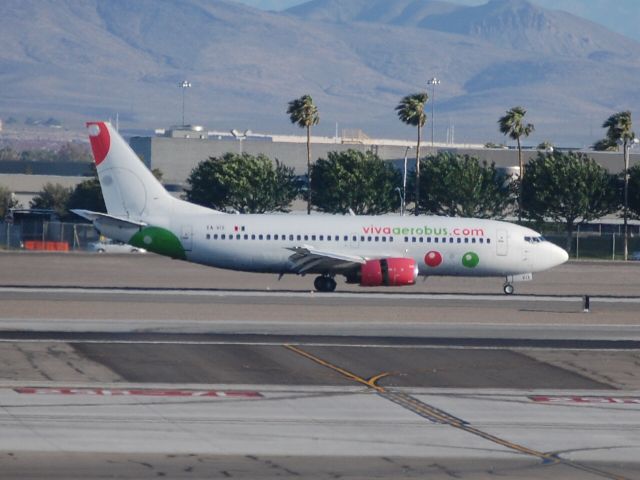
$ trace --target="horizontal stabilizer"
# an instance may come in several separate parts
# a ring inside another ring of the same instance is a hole
[[[87,210],[77,209],[73,209],[70,211],[92,222],[98,221],[101,223],[127,228],[139,228],[147,226],[147,224],[143,222],[135,221],[99,212],[95,212]]]

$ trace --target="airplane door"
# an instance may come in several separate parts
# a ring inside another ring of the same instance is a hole
[[[193,228],[192,225],[182,225],[181,230],[181,235],[180,239],[183,247],[186,251],[191,251],[192,249]]]
[[[498,256],[506,256],[508,253],[508,235],[506,230],[498,230],[496,238],[496,252]]]

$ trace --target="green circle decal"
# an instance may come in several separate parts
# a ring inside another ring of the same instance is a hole
[[[479,263],[479,258],[477,254],[473,252],[468,252],[463,255],[462,259],[462,263],[464,267],[471,268],[475,268]]]
[[[129,241],[129,244],[140,248],[144,248],[152,252],[171,257],[186,260],[186,255],[185,250],[177,236],[170,231],[166,229],[158,227],[145,227],[134,234]]]

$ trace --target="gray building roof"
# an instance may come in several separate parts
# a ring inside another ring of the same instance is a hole
[[[272,159],[277,159],[286,165],[293,167],[298,175],[306,174],[306,143],[297,141],[274,141],[270,136],[259,139],[248,138],[241,141],[224,136],[217,137],[213,135],[208,138],[133,137],[130,140],[130,145],[149,167],[158,168],[164,173],[163,180],[167,184],[183,187],[191,171],[200,162],[210,157],[217,157],[229,152],[244,152],[254,155],[263,154]],[[312,161],[321,158],[326,158],[329,152],[352,149],[377,153],[382,159],[394,161],[399,167],[408,153],[410,170],[415,161],[415,149],[410,147],[407,153],[407,145],[415,145],[407,142],[397,142],[393,144],[376,143],[370,138],[366,144],[350,143],[312,143]],[[475,156],[501,167],[513,167],[518,165],[517,152],[514,148],[502,149],[470,148],[438,145],[433,149],[427,141],[421,148],[421,156],[427,155],[433,151],[448,151]],[[611,172],[620,172],[623,168],[623,157],[621,152],[600,152],[586,151],[586,153]],[[527,149],[523,151],[525,162],[539,153],[534,149]],[[633,153],[630,157],[631,166],[640,162],[640,154]]]
[[[16,198],[24,208],[28,208],[30,202],[43,188],[46,183],[60,184],[66,187],[74,187],[82,181],[87,180],[87,176],[70,176],[48,175],[16,174],[8,174],[0,173],[0,185],[8,189],[15,194]]]

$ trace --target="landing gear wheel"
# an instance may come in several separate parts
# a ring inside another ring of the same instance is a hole
[[[510,295],[514,293],[514,286],[508,283],[506,284],[505,284],[503,288],[504,292],[506,295]]]
[[[335,280],[329,276],[318,276],[314,281],[314,286],[317,291],[322,292],[331,292],[335,291],[337,285]]]

